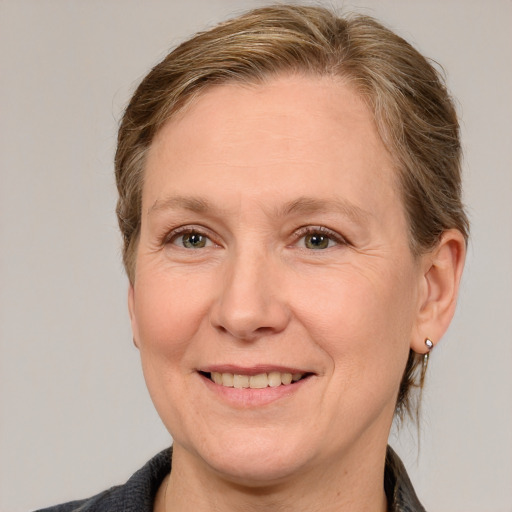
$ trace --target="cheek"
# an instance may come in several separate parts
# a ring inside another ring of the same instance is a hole
[[[334,274],[315,279],[315,286],[306,286],[296,294],[303,298],[300,303],[301,317],[311,335],[332,361],[333,378],[339,378],[341,386],[361,385],[366,382],[378,383],[390,380],[398,385],[407,360],[414,320],[415,291],[409,270],[398,272],[388,265],[373,266],[368,264],[346,266]]]
[[[150,396],[163,422],[172,435],[180,437],[182,430],[181,420],[184,408],[190,407],[190,402],[185,402],[184,397],[190,397],[187,387],[187,376],[192,370],[194,359],[194,351],[197,351],[196,334],[201,327],[201,323],[208,319],[205,293],[201,293],[201,288],[191,283],[191,279],[174,274],[171,279],[169,272],[154,272],[142,273],[137,276],[135,292],[134,309],[137,324],[138,342],[143,372]]]
[[[333,272],[319,273],[309,276],[303,276],[294,294],[297,298],[297,303],[305,316],[310,318],[310,322],[321,329],[339,333],[343,337],[351,334],[364,336],[372,332],[381,334],[378,339],[391,329],[402,335],[410,328],[414,319],[415,290],[412,273],[408,271],[397,272],[389,265],[374,265],[357,263],[344,265]],[[378,341],[373,338],[367,342]]]
[[[153,272],[149,275],[141,273],[136,282],[134,309],[139,337],[139,347],[143,358],[152,355],[162,356],[166,362],[179,363],[179,359],[185,352],[196,332],[207,317],[207,296],[204,284],[199,285],[190,279],[173,274]]]

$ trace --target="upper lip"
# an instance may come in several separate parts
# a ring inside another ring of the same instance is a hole
[[[228,373],[238,375],[244,375],[251,376],[260,374],[273,372],[297,374],[314,373],[310,370],[307,370],[303,368],[264,364],[251,366],[243,366],[227,364],[222,364],[220,365],[211,365],[199,368],[198,371],[206,373],[210,373],[214,372],[221,373]]]

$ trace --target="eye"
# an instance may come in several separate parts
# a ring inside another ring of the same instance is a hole
[[[199,231],[191,229],[187,229],[172,233],[167,242],[186,249],[201,249],[213,245],[213,243],[209,237]]]
[[[340,245],[344,245],[347,243],[342,236],[326,228],[320,227],[307,227],[300,230],[297,234],[300,238],[298,240],[297,245],[302,248],[310,250],[323,250]]]
[[[304,239],[304,244],[306,248],[315,250],[324,249],[328,248],[332,244],[332,240],[328,236],[318,233],[313,233],[305,236]]]

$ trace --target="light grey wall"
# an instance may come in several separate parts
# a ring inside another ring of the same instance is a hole
[[[248,7],[263,5],[263,1],[220,0],[158,1],[122,0],[0,0],[0,511],[18,512],[92,494],[124,479],[170,441],[149,400],[132,343],[126,310],[126,282],[120,263],[120,242],[113,213],[115,197],[112,168],[117,120],[135,84],[169,48],[194,31]],[[419,494],[430,512],[510,512],[512,508],[512,101],[512,2],[507,0],[342,1],[329,3],[375,15],[446,67],[450,87],[460,103],[465,150],[466,196],[473,225],[469,258],[457,315],[449,332],[432,357],[429,383],[424,396],[421,449],[417,456],[414,427],[404,429],[393,442],[405,459]]]

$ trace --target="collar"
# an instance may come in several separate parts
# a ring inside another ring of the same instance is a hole
[[[419,501],[405,468],[402,462],[398,456],[390,446],[387,446],[384,482],[385,490],[389,506],[389,512],[426,512],[424,508]]]
[[[155,497],[160,484],[172,468],[172,447],[161,452],[150,460],[123,485],[113,487],[89,499],[76,501],[40,510],[35,512],[152,512]],[[389,507],[389,512],[425,512],[416,495],[404,466],[397,454],[388,445],[386,457],[384,485]]]

